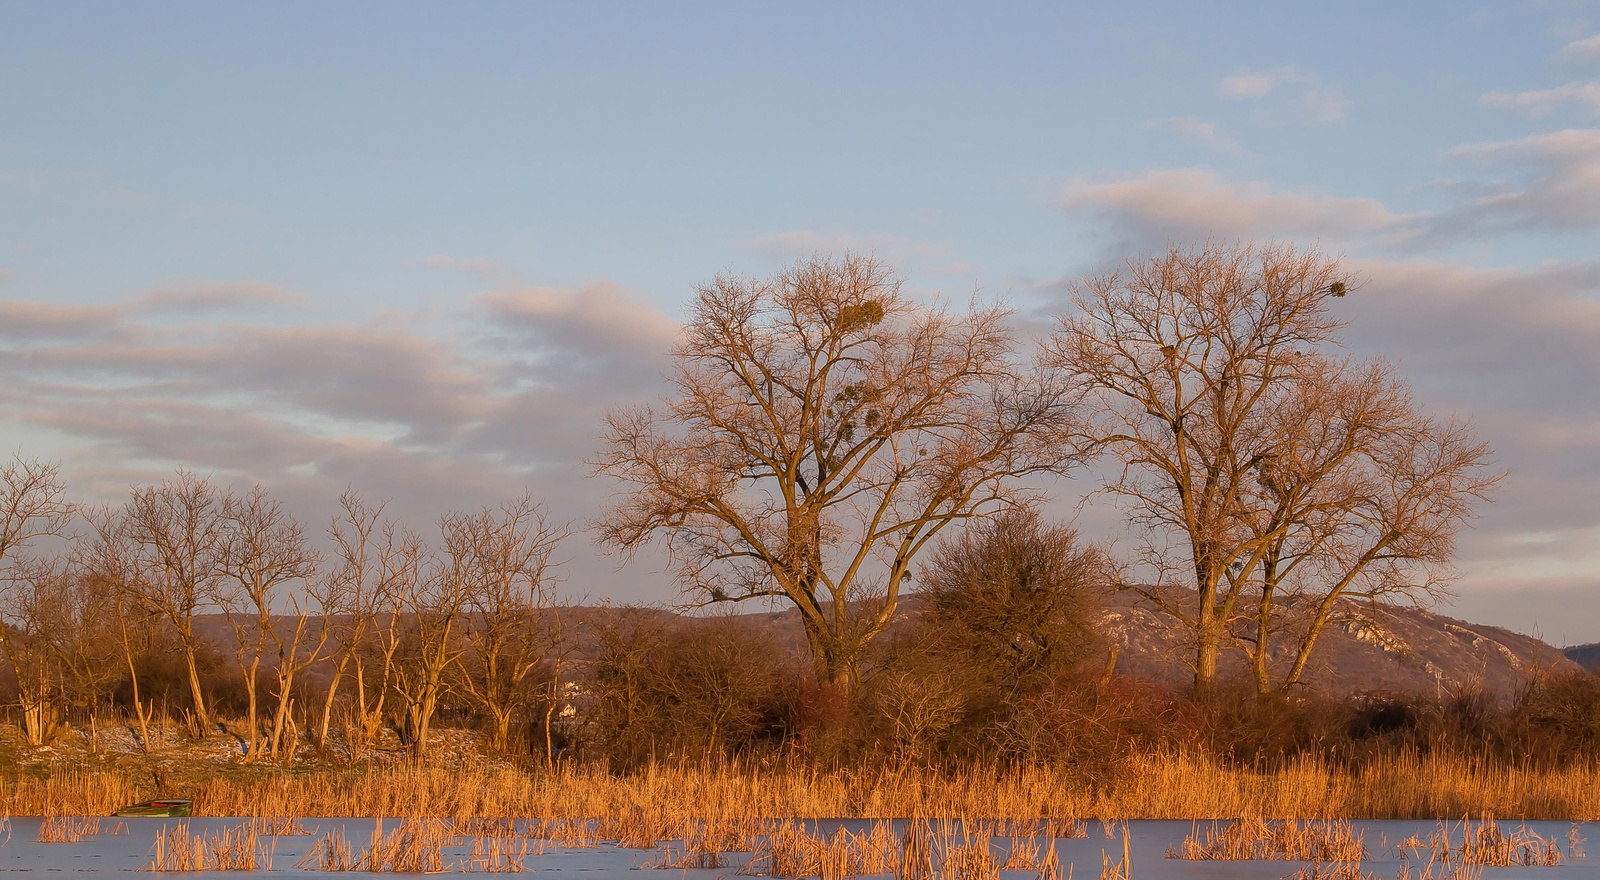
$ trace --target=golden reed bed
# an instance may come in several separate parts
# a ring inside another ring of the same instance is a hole
[[[180,792],[194,798],[196,816],[274,816],[607,817],[642,810],[667,816],[694,817],[730,814],[778,818],[878,818],[916,815],[1010,819],[1057,817],[1124,819],[1236,817],[1394,819],[1482,817],[1581,821],[1600,819],[1600,771],[1590,766],[1544,771],[1467,758],[1403,754],[1373,760],[1358,771],[1348,771],[1311,758],[1274,773],[1260,773],[1177,753],[1135,758],[1110,782],[1092,786],[1070,773],[1044,768],[940,774],[917,770],[897,772],[831,772],[740,768],[658,767],[632,775],[613,775],[596,769],[569,769],[554,773],[397,768],[281,775],[244,780],[218,776]],[[70,772],[47,778],[0,778],[0,809],[12,816],[106,815],[121,806],[157,795],[148,779],[105,772]]]

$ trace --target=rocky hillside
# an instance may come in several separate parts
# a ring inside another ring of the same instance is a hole
[[[1577,668],[1560,650],[1537,639],[1494,626],[1470,623],[1415,608],[1367,606],[1347,603],[1319,640],[1302,682],[1310,689],[1332,695],[1381,692],[1443,695],[1464,687],[1479,687],[1502,698],[1511,696],[1535,671]],[[1163,612],[1135,603],[1131,597],[1118,597],[1104,612],[1107,638],[1122,648],[1117,665],[1121,672],[1179,685],[1190,676],[1190,671],[1170,658],[1185,656],[1185,639]],[[1243,655],[1233,651],[1222,663],[1223,675],[1243,676],[1248,672]],[[1286,669],[1292,658],[1287,648],[1271,658],[1275,671]]]
[[[1374,608],[1349,602],[1322,635],[1302,680],[1308,689],[1339,697],[1361,693],[1397,693],[1448,694],[1462,687],[1480,688],[1503,699],[1512,696],[1536,670],[1576,670],[1578,666],[1560,650],[1539,640],[1498,627],[1471,623],[1413,608]],[[1192,680],[1192,671],[1183,661],[1189,654],[1188,641],[1169,616],[1128,594],[1114,595],[1100,613],[1105,648],[1117,647],[1116,672],[1181,688]],[[790,611],[743,615],[752,627],[763,629],[773,643],[797,654],[805,650],[796,614]],[[1223,677],[1241,678],[1249,674],[1245,659],[1239,652],[1228,652],[1220,664]],[[901,619],[908,620],[921,612],[914,593],[901,604]],[[1292,659],[1286,652],[1273,657],[1274,671],[1282,671]]]

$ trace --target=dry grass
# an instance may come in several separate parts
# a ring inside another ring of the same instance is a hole
[[[153,792],[146,777],[107,772],[65,772],[50,776],[0,779],[0,812],[23,816],[101,815],[161,793],[193,797],[197,816],[428,816],[455,819],[506,816],[605,820],[545,830],[536,835],[565,845],[590,846],[595,837],[645,849],[681,836],[683,819],[882,818],[913,815],[980,816],[1023,825],[1002,836],[1036,836],[1025,828],[1041,816],[1206,819],[1242,816],[1283,818],[1404,819],[1489,816],[1580,821],[1600,819],[1600,767],[1535,770],[1467,758],[1403,754],[1377,759],[1353,773],[1311,757],[1269,774],[1184,753],[1139,756],[1111,781],[1091,786],[1071,773],[1045,768],[946,774],[916,774],[735,767],[657,767],[627,777],[581,767],[534,775],[509,769],[374,768],[358,771],[251,777],[216,776],[179,792]],[[1057,818],[1053,836],[1079,836],[1078,821]]]
[[[473,872],[506,873],[523,873],[529,852],[529,842],[526,838],[520,839],[499,836],[473,837],[471,851],[460,866],[461,870]]]
[[[278,836],[308,836],[313,833],[297,817],[277,816],[271,817],[254,817],[249,825],[255,833],[261,836],[273,837]]]
[[[1102,849],[1102,867],[1099,880],[1133,880],[1133,865],[1131,855],[1130,839],[1125,825],[1122,831],[1122,856],[1120,860],[1113,862],[1111,856]]]
[[[53,816],[43,819],[35,842],[48,843],[77,843],[87,836],[94,836],[100,834],[100,820],[96,817],[60,817]]]
[[[259,836],[250,823],[191,836],[188,822],[178,822],[157,837],[151,853],[152,859],[143,870],[162,872],[234,871],[271,870],[271,850],[260,843]]]
[[[358,863],[353,846],[344,833],[342,827],[337,826],[319,838],[316,844],[294,865],[298,870],[350,871],[355,870]]]
[[[382,830],[382,820],[377,820],[367,851],[357,862],[357,869],[378,873],[438,873],[444,871],[443,848],[454,840],[447,825],[439,820],[412,818],[403,821],[396,829],[386,833]]]
[[[752,857],[737,873],[756,876],[837,878],[890,874],[898,880],[998,880],[1001,871],[1035,873],[1042,880],[1061,880],[1061,868],[1052,837],[1010,838],[1004,861],[995,843],[996,833],[1004,823],[942,819],[937,821],[917,818],[905,821],[898,833],[893,821],[879,820],[858,833],[842,828],[830,833],[809,829],[799,821],[777,823],[766,837],[759,841]]]
[[[1567,858],[1583,858],[1585,840],[1574,826],[1567,836],[1569,846],[1565,852],[1554,838],[1546,838],[1523,826],[1507,833],[1492,817],[1479,822],[1440,823],[1437,829],[1424,840],[1415,835],[1399,843],[1395,850],[1406,864],[1427,860],[1425,864],[1454,864],[1483,867],[1552,867],[1561,865]]]
[[[1203,838],[1193,831],[1175,848],[1169,850],[1166,857],[1188,860],[1279,860],[1345,863],[1358,863],[1368,855],[1362,836],[1345,820],[1317,820],[1302,822],[1289,820],[1269,821],[1258,818],[1245,818],[1232,821],[1220,827],[1215,822],[1206,830]]]

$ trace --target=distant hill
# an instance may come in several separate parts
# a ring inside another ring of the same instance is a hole
[[[1593,672],[1600,673],[1600,643],[1588,644],[1570,647],[1563,649],[1564,655],[1573,662]]]
[[[1328,624],[1302,680],[1307,689],[1332,696],[1375,693],[1447,694],[1461,687],[1478,687],[1501,698],[1511,697],[1535,671],[1587,668],[1600,670],[1600,644],[1561,650],[1532,637],[1497,627],[1466,622],[1414,608],[1374,607],[1349,603],[1340,610],[1341,620]],[[1185,661],[1190,651],[1186,633],[1171,626],[1170,617],[1129,593],[1113,595],[1102,608],[1100,627],[1107,648],[1117,647],[1116,672],[1182,689],[1193,680]],[[796,610],[769,610],[736,615],[778,652],[799,659],[807,649]],[[596,629],[623,612],[611,607],[566,608],[563,613],[581,645],[575,659],[593,656]],[[205,616],[197,627],[222,651],[231,651],[235,640],[220,616]],[[1219,673],[1223,678],[1247,676],[1248,670],[1243,654],[1228,650],[1219,661]],[[903,626],[923,611],[919,597],[913,593],[903,599],[894,626]],[[652,607],[631,612],[666,621],[676,616],[672,611]],[[1273,658],[1275,669],[1283,669],[1290,660],[1286,653]],[[311,679],[320,678],[327,670],[312,670]]]

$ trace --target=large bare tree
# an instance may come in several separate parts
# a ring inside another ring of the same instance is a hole
[[[863,649],[889,621],[917,555],[949,524],[1006,505],[1018,492],[1014,478],[1063,466],[1072,456],[1061,439],[1073,411],[1065,385],[1020,362],[1006,310],[994,306],[953,312],[920,304],[904,294],[887,266],[868,256],[849,254],[838,260],[814,256],[766,280],[724,276],[698,289],[681,341],[672,352],[674,394],[662,405],[609,412],[595,469],[624,484],[597,526],[604,540],[631,553],[659,536],[675,561],[680,585],[691,597],[708,602],[777,598],[798,608],[820,678],[849,689],[858,678]]]
[[[1195,690],[1207,693],[1215,683],[1219,650],[1229,642],[1228,629],[1251,578],[1270,546],[1270,537],[1250,528],[1246,501],[1258,471],[1278,449],[1271,416],[1311,368],[1318,347],[1331,341],[1343,323],[1328,310],[1329,299],[1345,295],[1350,279],[1335,260],[1284,245],[1207,246],[1129,260],[1123,269],[1087,278],[1075,291],[1076,312],[1063,318],[1052,342],[1052,363],[1088,386],[1098,403],[1090,438],[1117,463],[1106,488],[1125,502],[1134,523],[1148,529],[1151,562],[1159,572],[1181,572],[1176,593],[1161,582],[1144,591],[1192,632]]]

